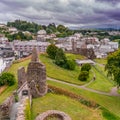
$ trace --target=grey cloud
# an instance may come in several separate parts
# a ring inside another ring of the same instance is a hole
[[[120,2],[119,0],[96,0],[96,1],[104,3],[116,5],[117,4]]]
[[[84,1],[86,0],[23,0],[0,0],[0,5],[3,6],[1,10],[0,8],[1,15],[2,13],[4,15],[9,13],[10,16],[13,16],[8,19],[6,18],[8,17],[4,17],[5,21],[10,20],[17,19],[17,17],[23,19],[25,19],[31,21],[36,21],[39,23],[44,24],[42,23],[48,24],[51,22],[67,24],[78,24],[78,25],[82,24],[86,25],[87,24],[98,24],[114,22],[119,23],[119,19],[120,21],[119,12],[120,9],[118,5],[118,7],[113,7],[115,6],[114,4],[118,3],[118,0],[90,0],[87,2]],[[0,15],[0,21],[2,20],[3,22],[3,17],[2,19]]]

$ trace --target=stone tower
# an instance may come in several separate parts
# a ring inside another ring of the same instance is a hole
[[[20,88],[26,81],[26,75],[25,68],[24,67],[20,67],[17,72],[18,72],[18,88]]]
[[[31,94],[33,98],[39,97],[45,95],[47,92],[46,77],[46,69],[45,65],[40,62],[38,58],[38,54],[36,48],[34,48],[32,54],[31,62],[29,64],[27,70],[27,80],[30,91]]]

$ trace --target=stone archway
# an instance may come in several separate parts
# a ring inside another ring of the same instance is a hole
[[[43,113],[38,116],[37,117],[35,120],[48,120],[48,118],[52,118],[53,117],[57,119],[55,120],[71,120],[71,118],[65,113],[61,111],[55,110],[49,110]]]

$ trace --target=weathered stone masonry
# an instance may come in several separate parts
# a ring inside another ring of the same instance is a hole
[[[39,61],[37,51],[34,47],[31,61],[29,64],[27,70],[27,78],[28,86],[30,90],[30,92],[32,96],[32,97],[37,98],[35,97],[40,97],[46,94],[47,92],[46,77],[46,69],[45,65],[40,62]]]

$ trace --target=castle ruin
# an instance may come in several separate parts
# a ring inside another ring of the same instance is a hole
[[[31,62],[29,64],[27,70],[27,78],[28,86],[30,90],[30,92],[33,98],[44,96],[47,92],[46,77],[46,68],[44,64],[43,64],[39,61],[38,54],[36,48],[34,48],[32,54]]]
[[[44,96],[47,92],[46,77],[46,69],[45,65],[40,62],[38,56],[38,54],[36,48],[34,48],[32,52],[32,56],[31,61],[28,65],[27,70],[27,72],[25,72],[25,68],[23,67],[19,68],[18,71],[18,88],[20,88],[27,80],[27,83],[30,93],[31,94],[33,98]]]

